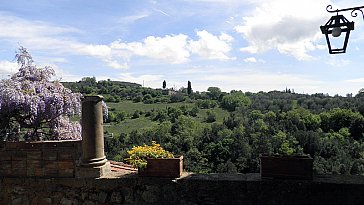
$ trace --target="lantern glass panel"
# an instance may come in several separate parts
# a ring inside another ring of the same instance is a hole
[[[336,37],[334,37],[330,34],[328,35],[329,37],[332,50],[337,49],[339,49],[344,48],[344,44],[346,35],[347,34],[343,32],[340,36]]]

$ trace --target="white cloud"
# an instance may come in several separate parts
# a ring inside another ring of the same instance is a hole
[[[245,58],[244,61],[244,62],[251,63],[256,63],[257,62],[256,58],[252,57],[247,57],[249,58]]]
[[[118,22],[122,24],[131,24],[141,19],[148,17],[151,14],[147,13],[142,13],[138,14],[127,16],[120,17],[119,21]]]
[[[126,62],[120,63],[116,60],[105,60],[103,61],[107,62],[107,66],[108,66],[115,69],[126,69],[128,68],[128,64]]]
[[[364,77],[362,78],[358,78],[354,79],[346,80],[346,82],[353,83],[363,84],[364,82]]]
[[[58,67],[58,65],[54,64],[48,62],[46,65],[39,65],[38,67],[50,66],[55,72],[55,73],[54,77],[53,75],[51,80],[59,80],[64,82],[67,81],[67,82],[74,81],[78,81],[83,77],[73,75],[69,73],[69,72]]]
[[[159,9],[154,9],[154,11],[158,12],[168,17],[171,17],[169,14]]]
[[[73,48],[79,52],[85,54],[101,58],[110,58],[111,56],[111,49],[109,46],[103,45],[91,45],[75,44],[77,45],[73,45]]]
[[[144,84],[145,87],[161,87],[161,83],[163,80],[163,75],[141,75],[137,76],[130,73],[122,73],[124,74],[120,74],[117,78],[117,80],[128,82],[133,82],[142,85]]]
[[[72,32],[75,33],[81,32],[77,29],[69,27],[52,25],[45,22],[39,21],[31,21],[27,20],[17,17],[9,15],[4,12],[0,12],[0,25],[2,29],[2,32],[0,32],[0,38],[9,39],[23,39],[40,36],[44,37],[51,36],[68,33]]]
[[[267,91],[272,90],[283,90],[286,86],[291,87],[295,89],[304,90],[314,90],[318,88],[323,83],[318,81],[310,79],[309,77],[297,75],[280,73],[259,72],[251,71],[242,71],[237,74],[226,75],[228,74],[210,75],[206,76],[204,79],[211,81],[219,82],[226,82],[227,85],[233,89],[242,88],[251,91],[259,91],[263,90]]]
[[[75,44],[71,45],[74,50],[80,54],[92,56],[97,58],[101,60],[106,63],[106,66],[116,69],[127,69],[128,67],[125,57],[121,56],[123,62],[119,62],[120,60],[113,50],[112,46],[104,45],[92,45],[78,44]]]
[[[204,30],[202,31],[197,31],[197,36],[200,38],[196,41],[191,40],[190,43],[189,47],[192,53],[198,54],[200,56],[209,59],[228,60],[233,58],[228,57],[227,53],[231,50],[231,46],[230,43],[233,39],[232,37],[227,34],[223,33],[219,36],[216,36]]]
[[[350,64],[351,62],[350,60],[342,59],[340,59],[332,57],[332,58],[329,59],[326,63],[331,66],[336,67],[340,67],[344,68]]]
[[[277,0],[273,1],[266,1],[258,6],[253,13],[252,16],[247,16],[243,18],[243,23],[235,27],[236,32],[240,33],[247,41],[249,45],[241,49],[241,51],[253,53],[259,53],[274,49],[278,50],[280,53],[293,56],[299,60],[308,60],[312,58],[309,54],[309,52],[317,49],[315,43],[321,36],[318,26],[325,22],[324,10],[329,1],[325,0],[321,1],[313,0],[302,1],[282,0]]]
[[[3,75],[10,75],[16,72],[17,72],[18,68],[18,64],[16,62],[4,61],[0,61],[0,74]]]
[[[0,12],[0,26],[1,30],[0,35],[0,39],[3,41],[14,42],[33,49],[44,49],[51,50],[51,49],[64,51],[65,50],[69,51],[70,49],[66,47],[73,42],[66,38],[66,34],[73,33],[81,33],[78,29],[73,28],[64,26],[58,26],[52,25],[48,23],[40,21],[31,21],[13,16],[9,15],[4,12]]]
[[[183,34],[173,35],[167,35],[163,37],[148,36],[141,41],[127,42],[116,41],[112,42],[110,46],[113,56],[121,56],[125,59],[129,59],[134,56],[145,57],[162,61],[163,62],[174,64],[181,64],[189,61],[191,54],[196,54],[201,57],[206,59],[221,60],[235,59],[229,57],[228,53],[231,49],[230,43],[234,39],[227,34],[223,33],[219,36],[216,36],[204,30],[202,31],[197,31],[198,40],[194,40]]]
[[[231,49],[231,45],[232,37],[224,33],[219,36],[215,36],[205,30],[197,32],[198,40],[195,41],[184,34],[159,36],[149,36],[139,41],[127,42],[115,41],[109,44],[92,44],[82,43],[74,40],[73,33],[83,33],[76,28],[54,25],[45,22],[28,20],[12,16],[7,13],[0,12],[0,27],[2,30],[0,33],[0,40],[11,42],[14,44],[18,43],[32,50],[51,50],[54,54],[61,55],[85,55],[94,57],[104,62],[106,66],[116,69],[124,69],[128,68],[128,64],[132,57],[143,57],[156,60],[160,63],[181,64],[189,61],[191,54],[196,54],[202,58],[220,60],[225,60],[232,59],[227,54]],[[137,15],[124,17],[120,20],[125,23],[129,23],[148,16],[148,14],[141,14]]]
[[[8,15],[5,13],[0,12],[0,27],[2,30],[0,33],[0,40],[12,42],[15,44],[19,43],[23,46],[31,49],[32,50],[51,50],[58,54],[71,54],[92,56],[105,62],[106,65],[112,68],[126,68],[127,66],[125,60],[121,64],[116,58],[115,60],[109,45],[97,45],[81,43],[73,40],[71,37],[67,37],[74,33],[81,33],[78,29],[67,27],[57,26],[39,21],[31,21]]]
[[[364,78],[353,79],[349,80],[340,80],[332,81],[320,80],[314,76],[290,73],[281,73],[269,72],[237,68],[220,68],[220,72],[214,72],[207,75],[203,72],[199,73],[197,72],[193,74],[201,85],[198,88],[196,83],[194,87],[198,90],[205,90],[207,89],[206,85],[212,86],[210,85],[216,86],[227,92],[234,90],[239,90],[253,92],[265,91],[266,92],[275,90],[282,91],[287,87],[294,90],[297,93],[309,93],[307,94],[321,93],[328,94],[332,96],[337,94],[344,96],[349,93],[354,93],[363,87]]]
[[[163,37],[148,36],[141,42],[133,42],[125,43],[118,41],[112,42],[111,47],[114,52],[118,53],[121,55],[129,55],[125,52],[127,51],[131,57],[133,55],[139,56],[146,57],[154,59],[163,60],[162,61],[174,64],[179,64],[188,61],[190,54],[186,47],[187,45],[187,38],[189,37],[183,34],[177,35],[167,35]]]

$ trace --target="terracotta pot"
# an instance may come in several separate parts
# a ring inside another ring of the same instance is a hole
[[[147,166],[144,170],[139,170],[138,173],[141,176],[145,176],[162,177],[166,177],[177,178],[181,177],[183,168],[183,156],[167,159],[147,159]]]
[[[313,165],[313,159],[309,156],[299,156],[277,155],[260,155],[261,167],[260,172],[262,178],[280,178],[301,179],[312,179]]]

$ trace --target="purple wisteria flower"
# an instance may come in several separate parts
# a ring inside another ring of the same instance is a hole
[[[75,115],[81,115],[81,93],[73,93],[70,89],[66,88],[58,81],[50,82],[51,77],[55,75],[54,70],[50,67],[39,68],[34,65],[32,57],[25,48],[20,47],[16,57],[18,63],[20,67],[18,72],[14,74],[11,78],[0,81],[0,140],[13,141],[23,140],[22,139],[31,141],[44,140],[81,139],[81,127],[79,123],[70,121],[69,117]]]

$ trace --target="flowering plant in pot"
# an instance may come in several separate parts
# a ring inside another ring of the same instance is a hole
[[[129,157],[125,159],[129,164],[136,166],[138,169],[138,174],[142,176],[147,176],[168,177],[178,177],[182,176],[183,156],[175,157],[172,153],[168,151],[163,149],[160,145],[154,141],[152,141],[152,145],[135,146],[130,150],[128,152]]]
[[[298,145],[298,141],[292,136],[288,136],[283,132],[279,132],[274,136],[272,137],[273,153],[265,153],[260,155],[260,172],[262,178],[280,178],[303,179],[312,179],[313,165],[313,160],[310,156],[303,153],[303,149]]]

